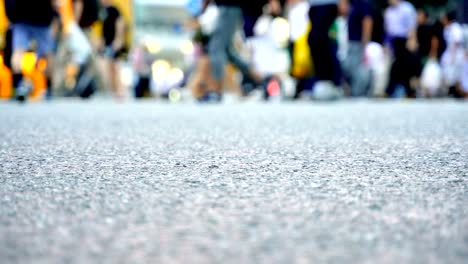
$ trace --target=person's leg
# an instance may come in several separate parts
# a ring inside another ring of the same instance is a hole
[[[262,81],[261,75],[252,68],[243,60],[233,46],[232,45],[226,50],[228,61],[230,62],[245,76],[249,76],[247,77],[253,80],[253,81],[258,83]]]
[[[47,82],[47,86],[46,88],[47,90],[46,97],[50,99],[53,95],[53,71],[55,63],[55,57],[53,53],[48,53],[50,54],[46,55],[47,67],[44,74],[45,74]]]
[[[38,59],[45,58],[47,63],[45,68],[40,68],[42,74],[46,77],[47,83],[47,95],[49,98],[52,94],[52,77],[54,62],[54,56],[53,52],[54,46],[54,40],[52,34],[51,27],[30,27],[33,29],[32,36],[37,42],[37,47],[36,54]]]
[[[357,88],[355,89],[354,90],[354,94],[352,94],[352,96],[359,97],[364,97],[370,95],[371,82],[372,76],[372,71],[368,68],[365,66],[361,64],[356,70],[356,72],[355,77],[353,81],[353,86]]]
[[[218,19],[216,27],[211,37],[208,48],[210,61],[211,73],[214,83],[213,82],[214,87],[211,87],[217,92],[222,92],[222,82],[224,75],[224,66],[227,60],[227,50],[231,43],[235,32],[238,21],[236,21],[236,17],[232,15],[231,8],[225,7],[219,7],[219,15],[220,19]]]
[[[14,88],[18,88],[21,83],[22,79],[22,62],[23,56],[27,49],[28,49],[31,38],[30,33],[25,25],[21,24],[14,24],[12,30],[12,50],[13,50],[11,58],[11,63],[13,74],[13,82]]]
[[[340,87],[342,84],[342,80],[343,76],[342,73],[341,64],[337,56],[338,49],[338,45],[337,43],[330,40],[331,54],[329,55],[332,60],[332,81],[336,87]]]
[[[329,35],[329,30],[336,18],[337,14],[337,9],[336,5],[323,5],[321,6],[312,6],[309,11],[309,18],[313,26],[308,39],[310,50],[316,73],[317,79],[321,81],[333,81],[336,77],[336,51],[334,51],[332,45]]]
[[[314,65],[315,73],[316,76],[319,81],[331,81],[333,75],[329,72],[331,72],[333,68],[332,63],[332,59],[328,55],[331,53],[330,48],[326,39],[312,39],[309,43],[311,56],[312,56],[312,60]]]
[[[369,85],[371,75],[370,71],[363,63],[364,49],[360,42],[353,42],[355,43],[350,43],[349,48],[349,54],[348,54],[350,73],[351,96],[356,97],[363,96],[367,95],[367,92]]]
[[[237,28],[242,23],[242,9],[235,7],[220,7],[220,11],[219,16],[223,18],[218,20],[218,24],[210,40],[209,47],[209,55],[211,63],[210,66],[216,92],[221,92],[222,88],[222,82],[224,75],[224,67],[227,60],[234,64],[241,72],[251,78],[256,82],[260,83],[262,80],[261,76],[257,72],[250,68],[248,64],[244,61],[233,47],[233,38]]]
[[[411,52],[407,47],[407,45],[405,45],[404,54],[404,65],[402,69],[404,73],[402,82],[405,88],[406,96],[409,98],[416,98],[416,91],[414,88],[413,79],[417,78],[418,74],[419,63],[417,58],[414,53]]]
[[[398,50],[395,60],[395,70],[394,68],[396,79],[400,85],[402,85],[405,90],[406,97],[414,97],[416,92],[412,89],[411,80],[414,74],[413,75],[414,70],[412,62],[411,55],[409,51],[406,47],[406,40],[402,40],[399,44]]]
[[[138,76],[138,80],[134,88],[134,97],[138,99],[143,98],[144,96],[144,85],[143,76]]]
[[[13,43],[13,30],[11,26],[9,26],[5,34],[5,38],[4,57],[4,65],[11,70],[12,69],[12,65]]]
[[[113,92],[115,97],[118,99],[123,99],[124,95],[124,94],[123,90],[121,86],[120,75],[120,62],[118,58],[111,58],[109,61],[109,75],[111,88]]]
[[[196,69],[188,85],[189,89],[191,90],[194,97],[198,99],[199,98],[203,97],[203,95],[207,92],[205,88],[210,88],[210,82],[209,84],[210,74],[210,63],[209,58],[207,55],[203,55],[198,59]]]
[[[252,62],[254,54],[254,46],[255,30],[255,26],[257,22],[260,17],[259,16],[245,15],[243,17],[243,30],[245,39],[244,40],[244,54],[247,54],[246,60],[250,63]]]
[[[396,60],[392,63],[390,70],[390,76],[388,85],[385,91],[386,95],[389,97],[393,97],[395,93],[398,86],[399,85],[401,85],[400,76],[399,78],[400,73],[399,72],[399,66]]]
[[[391,97],[393,96],[396,90],[399,85],[404,85],[405,79],[405,70],[406,66],[403,64],[407,63],[405,61],[406,39],[402,38],[394,38],[391,43],[392,45],[394,60],[391,67],[390,74],[390,78],[389,83],[386,90],[386,94]]]
[[[90,60],[89,67],[91,72],[93,72],[94,81],[96,88],[96,89],[101,90],[105,88],[105,83],[102,68],[100,64],[102,64],[101,58],[98,55],[98,46],[97,40],[94,36],[93,38],[93,33],[91,28],[82,28],[83,31],[87,39],[91,46],[92,51],[91,49],[92,55],[90,56]]]

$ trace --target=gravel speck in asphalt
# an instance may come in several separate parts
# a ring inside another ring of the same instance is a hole
[[[167,104],[151,102],[119,104],[97,100],[89,102],[63,101],[22,105],[0,102],[0,263],[362,263],[468,263],[468,104],[454,101],[350,101],[328,104],[299,103],[285,104],[236,103],[221,105]]]

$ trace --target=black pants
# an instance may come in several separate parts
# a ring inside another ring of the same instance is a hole
[[[332,4],[330,5],[326,5],[312,6],[309,11],[309,18],[312,24],[312,29],[309,36],[308,41],[317,79],[320,81],[332,81],[337,86],[341,84],[341,71],[337,56],[337,44],[329,37],[329,31],[338,15],[337,5]]]
[[[404,87],[408,97],[415,97],[415,91],[411,87],[410,81],[413,76],[417,76],[418,67],[415,63],[417,59],[415,58],[407,48],[407,38],[393,38],[392,41],[392,46],[394,54],[395,59],[391,67],[390,74],[390,80],[386,92],[388,96],[392,96],[395,92],[398,86],[400,85]]]
[[[150,91],[150,78],[145,76],[140,76],[136,85],[134,89],[134,92],[135,98],[142,98],[149,95]]]
[[[12,31],[12,27],[9,27],[6,32],[5,38],[4,57],[4,65],[11,70],[12,68],[11,60],[12,58],[13,51],[12,46],[13,36]]]

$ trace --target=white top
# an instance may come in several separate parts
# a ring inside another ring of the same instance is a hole
[[[444,72],[444,77],[445,83],[449,86],[455,85],[457,82],[461,82],[463,88],[465,89],[468,81],[466,77],[467,67],[467,57],[463,45],[464,40],[463,29],[459,23],[453,22],[445,27],[444,32],[444,37],[447,43],[447,47],[442,56],[441,60],[441,64],[443,68]]]
[[[414,7],[411,3],[405,1],[401,1],[400,3],[394,6],[387,8],[384,15],[385,23],[385,27],[387,34],[391,37],[400,37],[407,38],[410,32],[416,29],[417,25],[417,15],[416,11]]]
[[[306,1],[301,1],[290,8],[288,16],[288,20],[290,25],[290,34],[291,40],[295,41],[296,40],[304,34],[306,33],[307,27],[309,22],[308,13],[310,6],[308,2]]]
[[[447,49],[453,49],[457,47],[463,47],[464,38],[464,34],[462,26],[458,23],[454,22],[449,25],[446,26],[444,30],[444,37],[446,41],[447,45]]]
[[[462,75],[461,84],[463,91],[467,92],[468,94],[468,54],[466,54],[465,61],[463,66]]]

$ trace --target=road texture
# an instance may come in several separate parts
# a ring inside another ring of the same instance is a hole
[[[309,103],[287,104],[233,103],[221,105],[169,104],[153,102],[119,104],[99,100],[90,102],[68,101],[20,105],[9,103],[0,103],[0,263],[348,263],[468,263],[468,104],[454,101],[351,101],[327,104]]]

